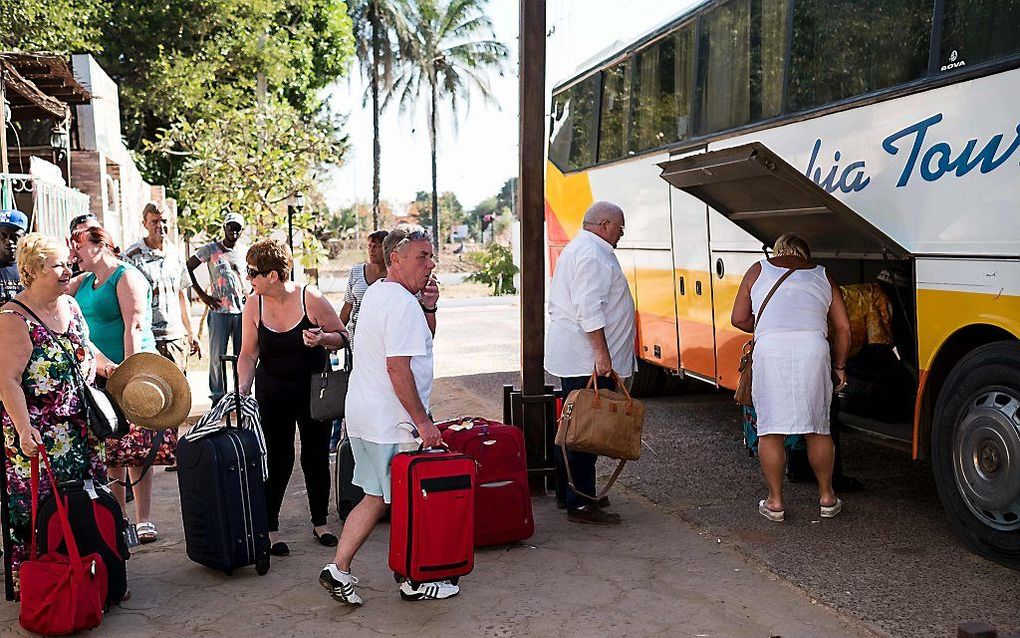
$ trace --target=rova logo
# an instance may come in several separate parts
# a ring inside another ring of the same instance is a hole
[[[943,71],[951,70],[956,68],[965,66],[965,61],[963,60],[958,61],[957,62],[959,55],[957,50],[953,50],[950,55],[950,63],[946,65],[941,66],[939,70]]]

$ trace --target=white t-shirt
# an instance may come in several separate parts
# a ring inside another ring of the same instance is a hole
[[[422,404],[428,409],[433,379],[433,339],[418,299],[399,283],[381,280],[367,288],[361,303],[358,321],[353,370],[351,374],[346,401],[345,416],[348,435],[372,442],[387,444],[413,442],[411,434],[397,426],[402,422],[411,422],[411,418],[398,399],[387,371],[386,357],[411,356],[411,369]]]

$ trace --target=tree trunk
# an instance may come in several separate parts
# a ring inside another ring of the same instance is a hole
[[[372,231],[379,230],[381,152],[380,135],[379,74],[378,63],[381,40],[379,31],[380,27],[377,9],[377,0],[371,0],[369,10],[372,33],[371,87],[373,120],[373,188],[372,211]]]
[[[437,136],[436,121],[437,99],[437,88],[434,78],[430,82],[431,97],[430,118],[431,166],[432,170],[432,211],[433,233],[433,244],[435,259],[439,259],[440,245],[440,226],[437,181]]]

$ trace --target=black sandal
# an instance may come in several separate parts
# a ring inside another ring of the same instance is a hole
[[[285,542],[279,541],[272,544],[270,550],[270,554],[274,556],[288,556],[290,552],[289,547]]]
[[[322,545],[328,547],[336,547],[338,544],[338,538],[333,534],[329,532],[326,532],[320,535],[313,530],[313,537]]]

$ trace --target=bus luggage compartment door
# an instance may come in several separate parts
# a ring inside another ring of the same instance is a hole
[[[709,249],[708,211],[704,202],[676,188],[670,188],[670,203],[673,255],[673,290],[676,301],[677,329],[679,335],[680,365],[685,371],[713,382],[716,380],[715,325],[713,314],[713,285]]]

